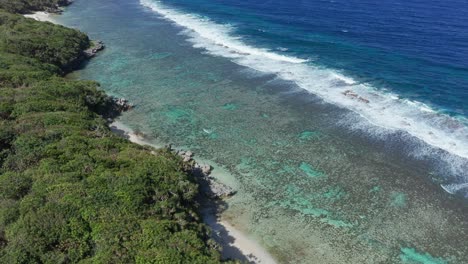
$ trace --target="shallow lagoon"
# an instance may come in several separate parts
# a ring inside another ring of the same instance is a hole
[[[448,182],[451,176],[449,172],[444,172],[432,156],[426,154],[428,147],[403,132],[383,130],[363,122],[357,114],[336,107],[286,81],[239,66],[226,59],[207,55],[200,49],[194,49],[177,28],[140,5],[138,1],[80,0],[73,4],[60,19],[62,23],[79,28],[107,44],[107,49],[74,77],[98,80],[107,93],[128,99],[138,107],[121,117],[121,122],[145,134],[157,144],[173,143],[176,147],[193,150],[198,157],[211,161],[230,173],[222,178],[237,188],[239,193],[228,201],[229,208],[224,214],[225,218],[257,239],[282,263],[468,263],[468,237],[467,204],[462,199],[444,192],[439,184]]]

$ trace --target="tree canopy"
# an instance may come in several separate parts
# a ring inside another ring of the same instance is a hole
[[[0,8],[12,13],[26,13],[36,11],[40,11],[48,9],[53,9],[60,5],[65,5],[70,2],[67,0],[0,0]]]

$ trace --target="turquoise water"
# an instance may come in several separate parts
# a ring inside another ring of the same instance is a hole
[[[73,77],[98,80],[107,93],[127,98],[138,107],[122,116],[121,121],[134,129],[146,134],[154,143],[173,143],[176,147],[193,150],[198,157],[212,161],[230,173],[227,180],[238,189],[238,194],[228,201],[229,208],[223,215],[234,224],[253,236],[273,254],[280,263],[468,263],[468,236],[467,204],[460,194],[452,195],[444,191],[441,185],[457,184],[460,176],[466,176],[465,163],[441,150],[431,148],[423,142],[400,130],[383,129],[368,123],[357,113],[331,104],[299,87],[295,82],[236,63],[228,58],[207,53],[205,49],[194,48],[181,27],[174,25],[137,1],[79,0],[60,18],[61,23],[84,30],[93,38],[103,40],[107,45],[107,49]]]

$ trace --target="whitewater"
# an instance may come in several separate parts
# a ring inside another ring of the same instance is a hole
[[[238,64],[263,73],[276,75],[280,79],[293,82],[303,89],[322,98],[326,102],[349,109],[361,117],[344,116],[342,123],[355,129],[361,129],[373,134],[387,134],[398,131],[405,131],[410,135],[423,141],[433,147],[422,146],[417,151],[413,151],[412,155],[424,157],[435,155],[445,161],[444,170],[451,169],[451,174],[455,176],[450,184],[442,186],[447,192],[454,192],[460,188],[466,188],[468,159],[468,128],[466,119],[462,117],[453,117],[442,113],[433,107],[423,103],[406,99],[385,89],[378,89],[367,83],[360,83],[336,70],[324,68],[314,64],[312,60],[285,55],[266,49],[245,44],[241,38],[235,35],[235,28],[230,25],[216,23],[208,18],[193,14],[181,12],[162,3],[149,0],[139,0],[142,5],[149,8],[164,18],[183,28],[182,33],[187,36],[187,40],[192,43],[194,48],[202,49],[210,55],[225,57]]]

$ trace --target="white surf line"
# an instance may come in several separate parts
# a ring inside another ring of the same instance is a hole
[[[208,19],[191,14],[182,13],[178,11],[167,7],[158,1],[146,0],[140,0],[141,4],[149,8],[168,20],[186,29],[184,33],[195,48],[202,48],[212,55],[230,58],[236,63],[262,72],[275,74],[282,79],[295,82],[299,86],[308,91],[319,96],[327,102],[346,108],[358,114],[370,123],[376,126],[392,130],[402,130],[434,147],[439,148],[465,159],[468,159],[468,128],[454,118],[441,114],[422,103],[400,98],[396,95],[391,93],[383,93],[365,84],[361,84],[332,70],[321,68],[304,63],[308,60],[278,54],[268,50],[245,45],[239,37],[232,36],[232,28],[227,25],[218,24]]]
[[[453,184],[441,185],[442,188],[447,192],[451,194],[454,194],[463,189],[468,189],[468,183],[464,183],[460,184]]]

